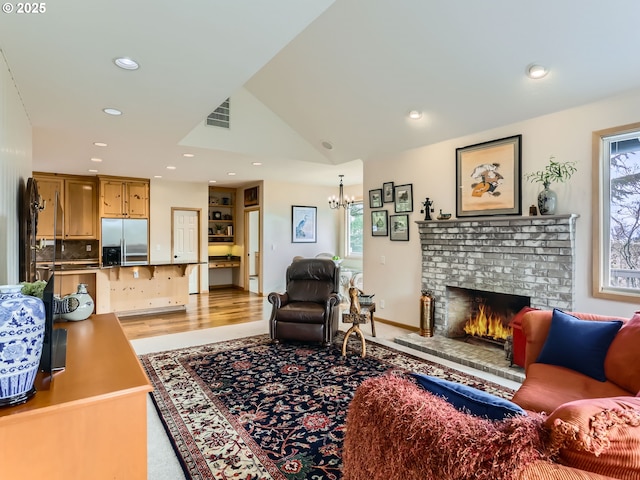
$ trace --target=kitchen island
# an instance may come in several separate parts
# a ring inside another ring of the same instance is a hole
[[[184,310],[188,302],[189,292],[189,273],[198,263],[154,263],[143,265],[101,267],[96,272],[96,314],[113,312],[121,316],[179,310]]]

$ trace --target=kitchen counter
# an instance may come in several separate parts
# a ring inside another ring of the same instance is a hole
[[[121,265],[102,267],[96,270],[96,286],[97,292],[96,313],[104,313],[115,312],[119,316],[185,310],[189,295],[189,275],[191,271],[200,262],[186,263],[155,262],[150,264],[125,266]]]

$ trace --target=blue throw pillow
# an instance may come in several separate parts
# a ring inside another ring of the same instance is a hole
[[[609,347],[622,325],[621,321],[617,320],[605,321],[593,321],[580,319],[554,308],[548,336],[538,357],[536,362],[565,367],[586,375],[602,382],[606,381],[604,362]]]
[[[461,411],[492,420],[501,420],[508,416],[521,415],[526,415],[526,413],[521,407],[514,403],[507,400],[477,389],[464,385],[419,373],[412,373],[412,375],[420,386],[431,393],[441,396],[456,408]]]

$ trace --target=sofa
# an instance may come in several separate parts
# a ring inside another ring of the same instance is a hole
[[[343,480],[383,479],[462,480],[569,480],[640,479],[640,358],[640,315],[635,315],[631,320],[584,314],[566,314],[554,311],[536,311],[524,316],[522,324],[527,343],[525,380],[511,400],[525,409],[527,414],[508,416],[501,420],[492,420],[455,407],[454,403],[423,388],[411,377],[388,375],[367,380],[357,389],[348,411],[343,452]],[[555,317],[569,316],[572,328],[606,330],[607,340],[596,348],[582,345],[586,336],[576,331],[568,338],[560,338],[560,354],[573,352],[571,344],[581,345],[584,364],[597,363],[584,360],[584,356],[601,358],[600,374],[604,373],[604,379],[596,379],[567,367],[542,363],[537,360],[546,360],[557,333]]]
[[[632,320],[584,313],[570,313],[573,317],[594,322],[619,321],[624,327],[620,328],[604,353],[604,362],[597,365],[602,365],[604,376],[598,379],[571,368],[537,361],[548,337],[554,312],[546,310],[531,310],[524,314],[521,325],[526,344],[525,357],[525,381],[513,397],[513,401],[527,410],[550,413],[566,402],[582,399],[625,396],[635,396],[640,390],[640,326],[640,315],[634,316]],[[574,368],[584,368],[587,359],[576,359],[579,365]],[[561,347],[566,351],[574,342],[569,342]]]

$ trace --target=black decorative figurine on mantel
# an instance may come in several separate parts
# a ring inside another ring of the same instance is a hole
[[[425,207],[419,212],[421,213],[425,213],[425,216],[424,221],[431,221],[432,219],[430,213],[434,211],[431,207],[434,201],[430,201],[429,197],[428,196],[422,204]]]

